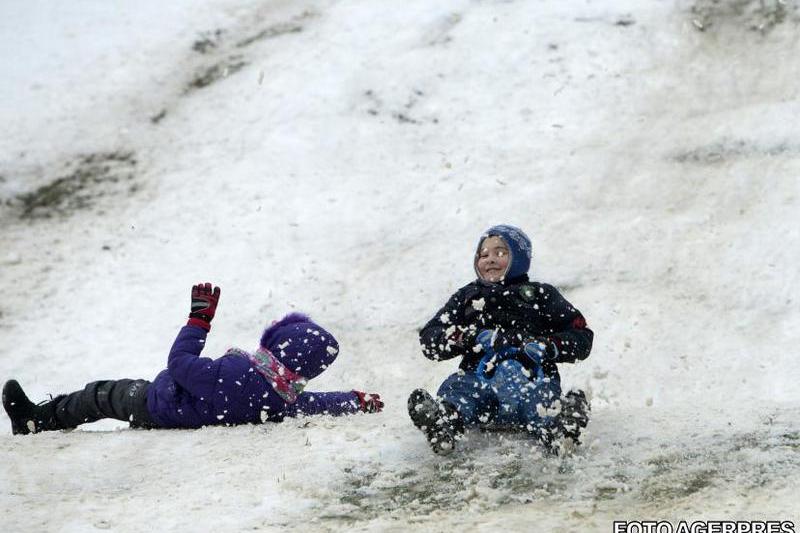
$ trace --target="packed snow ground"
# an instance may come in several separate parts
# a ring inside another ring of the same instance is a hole
[[[798,287],[800,172],[800,46],[796,3],[731,1],[337,2],[222,0],[120,3],[76,0],[0,3],[0,116],[5,134],[0,140],[0,378],[18,378],[34,399],[77,389],[90,380],[155,376],[187,311],[191,283],[208,280],[223,286],[222,299],[205,354],[221,354],[228,346],[254,347],[264,323],[294,308],[307,311],[336,335],[343,350],[334,367],[312,383],[314,390],[361,389],[380,392],[388,404],[382,414],[295,420],[279,425],[176,431],[132,431],[111,420],[73,431],[12,438],[8,418],[1,416],[0,510],[2,531],[393,530],[608,530],[617,519],[800,519],[800,388]],[[500,221],[520,225],[534,238],[533,277],[553,283],[586,315],[597,336],[591,358],[561,371],[566,385],[591,390],[594,410],[585,445],[569,458],[545,459],[520,436],[472,433],[462,453],[443,459],[432,455],[405,413],[405,398],[414,387],[436,388],[457,362],[429,363],[420,353],[415,332],[455,289],[472,279],[471,254],[480,231]]]

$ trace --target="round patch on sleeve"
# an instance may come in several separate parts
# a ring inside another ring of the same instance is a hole
[[[533,285],[526,284],[519,287],[519,292],[520,296],[525,300],[529,302],[533,301],[536,297],[536,293],[535,289]]]

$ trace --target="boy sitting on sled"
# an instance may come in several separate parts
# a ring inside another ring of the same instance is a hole
[[[414,390],[408,400],[409,415],[416,426],[424,432],[435,453],[450,453],[466,427],[510,427],[525,431],[549,453],[556,454],[559,439],[568,438],[577,443],[581,429],[587,425],[589,405],[582,391],[571,391],[562,397],[558,363],[571,363],[589,356],[594,332],[587,328],[585,319],[552,285],[528,280],[532,244],[523,231],[513,226],[502,225],[491,228],[481,236],[474,259],[477,279],[458,290],[420,331],[420,340],[424,355],[433,361],[461,357],[459,371],[449,376],[441,385],[435,398],[422,388]]]

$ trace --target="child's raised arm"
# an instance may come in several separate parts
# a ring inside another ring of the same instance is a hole
[[[168,359],[168,370],[173,379],[181,386],[199,397],[210,394],[214,386],[215,373],[212,368],[213,361],[209,358],[199,356],[205,344],[205,340],[207,335],[218,304],[221,291],[219,287],[214,288],[210,283],[194,285],[191,292],[191,309],[188,322],[180,331],[170,351]]]

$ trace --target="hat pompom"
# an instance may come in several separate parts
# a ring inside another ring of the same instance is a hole
[[[271,346],[274,346],[276,338],[280,329],[286,326],[294,323],[311,322],[311,318],[303,313],[295,312],[287,315],[278,321],[274,321],[271,325],[264,330],[260,342],[260,346],[269,350],[271,350]]]

